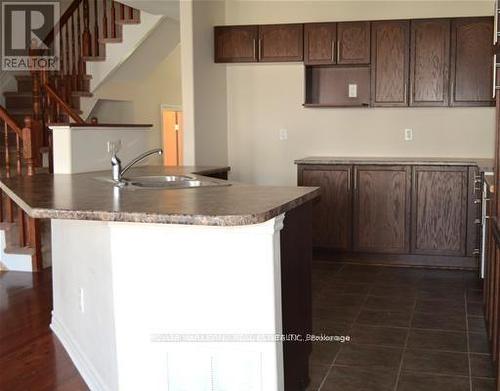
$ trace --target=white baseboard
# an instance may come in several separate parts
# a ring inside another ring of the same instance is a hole
[[[65,327],[52,313],[52,318],[50,327],[61,343],[70,357],[75,366],[91,391],[111,391],[111,389],[107,386],[99,375],[96,369],[82,351],[77,343]]]

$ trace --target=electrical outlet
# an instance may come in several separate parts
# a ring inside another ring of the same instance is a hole
[[[107,152],[111,154],[116,153],[118,153],[121,148],[121,140],[119,139],[117,140],[108,140],[107,143]]]
[[[80,288],[79,295],[79,308],[81,313],[84,313],[85,311],[85,300],[84,289],[82,288]]]
[[[282,129],[279,130],[279,140],[284,141],[288,139],[288,133],[287,129],[282,128]]]
[[[405,141],[412,141],[413,139],[413,130],[410,128],[408,128],[404,130],[404,137]]]
[[[357,93],[357,84],[349,84],[348,87],[348,97],[351,98],[357,98],[358,94]]]

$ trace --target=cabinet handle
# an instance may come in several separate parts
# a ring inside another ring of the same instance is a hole
[[[353,187],[355,192],[357,189],[357,172],[354,172],[354,178],[353,183],[354,181]]]
[[[257,43],[255,37],[253,40],[253,58],[256,59],[257,59],[256,53],[256,49]]]
[[[332,39],[331,44],[331,62],[334,63],[335,59],[335,43]]]
[[[480,199],[476,199],[472,202],[475,204],[481,204],[481,200]]]
[[[407,100],[407,84],[405,81],[404,86],[404,94],[403,101],[406,102]]]
[[[261,46],[262,40],[263,39],[259,38],[258,43],[258,59],[260,60],[262,58],[261,51]]]
[[[347,184],[348,190],[350,193],[351,189],[351,174],[348,170],[347,179]]]
[[[340,61],[340,40],[338,40],[337,43],[337,65]]]
[[[473,251],[473,255],[480,255],[480,250],[478,249],[474,249]]]
[[[496,81],[496,75],[497,71],[496,66],[496,53],[493,57],[493,85],[492,98],[495,98],[496,96],[496,86],[497,88]],[[498,13],[497,11],[496,14]]]

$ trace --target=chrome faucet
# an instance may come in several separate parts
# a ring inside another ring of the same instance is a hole
[[[117,156],[116,152],[114,152],[111,159],[112,171],[112,179],[116,182],[121,184],[124,173],[138,163],[151,155],[155,154],[162,155],[164,149],[158,148],[143,153],[134,159],[130,162],[122,169],[121,165],[121,161]]]

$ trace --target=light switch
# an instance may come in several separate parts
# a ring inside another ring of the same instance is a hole
[[[357,98],[357,84],[349,84],[348,87],[348,94],[349,98]]]
[[[413,130],[410,128],[408,128],[404,130],[404,137],[405,141],[412,141],[413,137]]]

